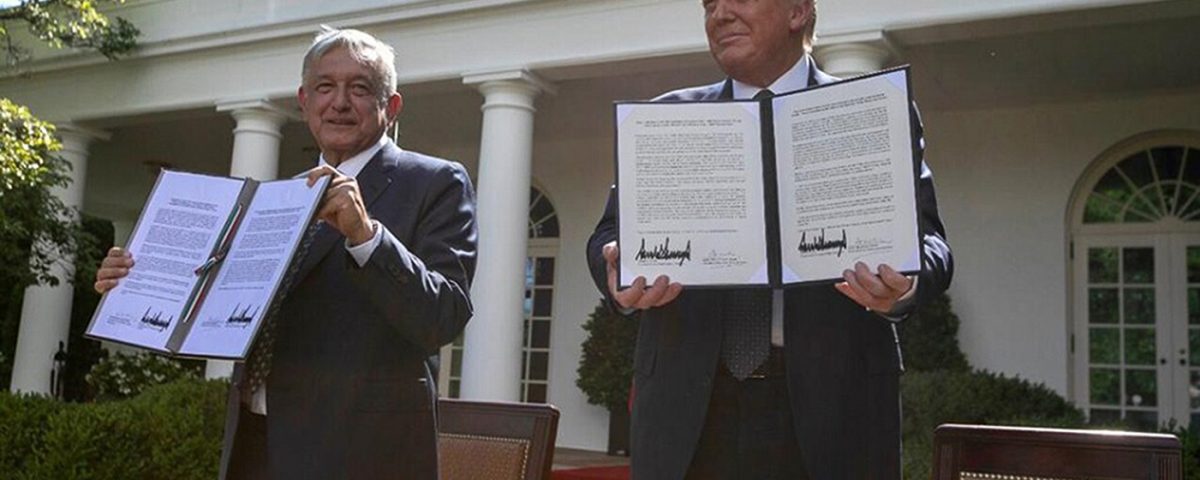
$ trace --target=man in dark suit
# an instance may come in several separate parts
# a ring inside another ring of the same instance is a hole
[[[920,303],[948,288],[952,270],[951,255],[938,214],[930,169],[924,166],[921,127],[917,121],[918,155],[913,168],[920,172],[917,203],[922,248],[921,271],[917,277],[905,277],[886,265],[873,266],[859,263],[844,272],[844,281],[835,285],[802,286],[783,290],[690,290],[662,275],[651,282],[639,276],[628,289],[617,290],[615,265],[619,258],[614,191],[588,246],[588,259],[593,279],[614,308],[627,313],[637,312],[641,318],[635,356],[632,444],[632,475],[638,479],[899,479],[900,423],[898,380],[902,367],[895,325]],[[810,56],[816,13],[815,0],[703,0],[707,38],[714,58],[729,78],[720,83],[670,92],[657,101],[742,99],[787,92],[837,80],[819,71]]]
[[[474,194],[462,165],[400,149],[383,134],[403,106],[396,84],[392,49],[370,35],[355,30],[326,30],[319,34],[305,57],[298,97],[307,124],[322,152],[319,166],[306,173],[310,185],[323,175],[333,177],[319,210],[317,230],[276,315],[262,329],[246,365],[236,367],[230,395],[221,470],[223,478],[320,479],[437,479],[434,381],[425,360],[460,333],[471,315],[468,293],[475,262]],[[134,263],[130,254],[113,248],[97,273],[96,290],[110,290]]]

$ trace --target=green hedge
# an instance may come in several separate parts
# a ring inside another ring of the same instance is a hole
[[[905,479],[931,479],[932,445],[934,429],[944,423],[964,423],[1077,428],[1084,426],[1084,417],[1080,411],[1052,390],[1041,384],[980,370],[972,371],[937,370],[933,371],[909,371],[901,377],[903,453]]]
[[[85,404],[56,402],[41,397],[0,394],[0,479],[28,480],[181,479],[212,479],[217,477],[228,382],[186,379],[149,389],[141,395],[128,400]]]

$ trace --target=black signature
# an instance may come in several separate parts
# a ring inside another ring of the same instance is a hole
[[[679,260],[679,265],[691,260],[691,252],[690,239],[687,243],[685,249],[681,250],[671,250],[669,244],[670,240],[667,236],[662,245],[655,246],[652,250],[646,250],[646,240],[642,238],[640,248],[636,255],[635,259],[640,261],[644,259],[665,260]]]
[[[820,234],[814,237],[811,242],[806,241],[806,232],[802,232],[798,250],[803,253],[828,250],[837,249],[837,256],[840,257],[842,253],[848,245],[846,231],[842,229],[842,239],[826,240],[825,233],[825,229],[822,228]]]

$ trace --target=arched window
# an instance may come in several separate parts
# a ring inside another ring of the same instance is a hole
[[[528,224],[529,245],[525,266],[524,315],[522,359],[521,400],[532,403],[543,403],[547,401],[550,375],[551,331],[556,258],[558,249],[559,225],[556,212],[550,200],[534,186],[530,193]],[[463,337],[461,336],[443,352],[443,361],[449,359],[448,369],[444,365],[440,383],[441,395],[459,398],[462,372]]]
[[[1072,213],[1072,238],[1074,398],[1095,423],[1122,420],[1150,430],[1172,419],[1183,424],[1200,425],[1200,197],[1200,132],[1160,132],[1142,135],[1116,145],[1098,159],[1077,186]]]

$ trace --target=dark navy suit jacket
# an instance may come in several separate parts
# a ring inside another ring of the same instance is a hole
[[[819,480],[844,479],[888,480],[901,478],[899,376],[903,368],[894,323],[863,308],[827,284],[789,288],[784,293],[784,329],[787,381],[798,440],[811,478]],[[683,479],[701,433],[720,354],[723,308],[728,290],[686,290],[671,304],[641,312],[640,326],[635,353],[635,396],[633,403],[631,442],[633,479]],[[913,167],[919,175],[917,195],[919,229],[923,244],[922,265],[912,307],[947,289],[952,273],[952,259],[938,211],[931,172],[923,162],[923,136],[919,119],[915,126],[919,146]],[[595,284],[610,302],[602,245],[617,240],[615,189],[588,245],[588,261]],[[671,92],[655,99],[659,101],[731,99],[731,81],[714,84]],[[813,68],[809,86],[837,80]]]
[[[361,268],[344,248],[344,237],[328,225],[322,226],[303,262],[293,289],[286,294],[280,309],[271,371],[266,381],[268,450],[272,479],[437,479],[435,411],[437,391],[425,360],[459,335],[472,314],[468,291],[475,265],[476,233],[474,193],[467,174],[459,164],[400,149],[390,142],[368,163],[357,177],[369,215],[383,226],[382,242]],[[225,472],[232,449],[238,448],[239,388],[231,388],[222,468]],[[240,367],[234,376],[235,386],[241,379]]]

